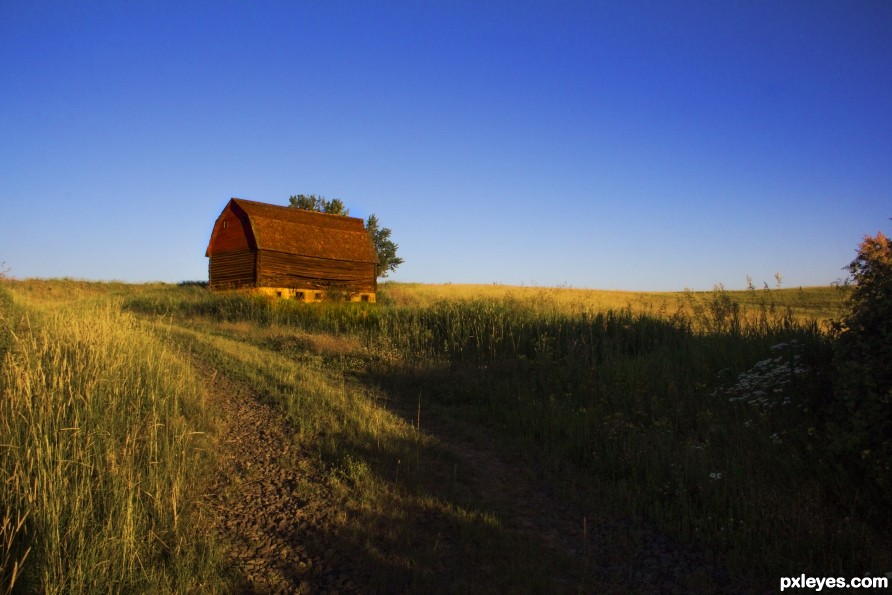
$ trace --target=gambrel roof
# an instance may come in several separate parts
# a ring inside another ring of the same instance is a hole
[[[256,250],[265,250],[319,258],[352,262],[377,263],[377,255],[362,219],[309,211],[291,207],[274,205],[236,198],[232,198],[215,224],[205,256],[210,256],[217,252],[215,238],[220,231],[220,224],[228,210],[238,216],[245,228],[249,248]]]

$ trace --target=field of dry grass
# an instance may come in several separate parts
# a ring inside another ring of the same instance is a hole
[[[702,302],[711,298],[713,291],[652,292],[520,286],[489,284],[416,284],[387,282],[380,285],[380,291],[385,301],[394,305],[420,307],[439,300],[500,300],[511,299],[571,313],[594,311],[629,309],[636,313],[670,316],[680,311],[693,316],[692,303]],[[745,291],[721,291],[745,308],[755,311],[764,306],[778,312],[790,311],[795,319],[801,321],[815,319],[822,323],[841,315],[847,289],[826,286],[818,287],[771,289],[766,287]]]
[[[109,296],[124,289],[120,286],[63,282],[0,285],[0,390],[0,488],[5,522],[0,527],[0,593],[15,592],[61,593],[121,591],[136,592],[185,592],[216,588],[224,582],[219,553],[201,530],[205,509],[200,490],[208,469],[209,436],[213,434],[212,412],[204,406],[205,388],[175,350]]]

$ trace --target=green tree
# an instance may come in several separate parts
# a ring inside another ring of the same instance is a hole
[[[398,245],[390,239],[392,231],[388,228],[381,227],[375,214],[371,214],[365,223],[366,230],[371,238],[377,254],[378,260],[376,271],[376,277],[385,277],[403,263],[403,259],[397,256]],[[329,200],[322,196],[298,194],[290,196],[289,205],[295,208],[344,216],[348,216],[349,212],[342,200],[336,198]]]
[[[349,211],[341,199],[336,198],[329,200],[322,196],[298,194],[290,196],[289,200],[290,206],[301,209],[337,215],[345,216],[349,216]]]
[[[394,270],[405,261],[397,255],[398,245],[390,239],[391,229],[380,227],[378,220],[375,214],[371,214],[368,218],[365,225],[375,247],[378,258],[378,262],[376,272],[377,277],[387,277],[388,273]]]

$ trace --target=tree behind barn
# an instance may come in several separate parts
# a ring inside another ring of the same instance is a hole
[[[301,194],[297,195],[292,195],[289,199],[290,206],[300,209],[344,216],[349,216],[349,211],[341,200],[337,198],[329,200],[324,197],[315,195],[306,195]]]
[[[397,255],[398,245],[390,239],[392,231],[388,228],[381,227],[375,214],[371,214],[364,225],[371,238],[378,257],[378,262],[376,270],[377,277],[387,277],[388,273],[395,270],[405,261]],[[344,216],[348,216],[349,212],[342,200],[336,198],[329,200],[322,196],[298,194],[290,196],[289,205],[295,208]]]
[[[366,229],[371,237],[377,253],[378,258],[378,262],[376,270],[378,277],[386,277],[390,271],[394,270],[405,261],[397,255],[398,245],[391,240],[390,241],[391,229],[380,227],[378,220],[375,214],[371,214],[366,221]]]

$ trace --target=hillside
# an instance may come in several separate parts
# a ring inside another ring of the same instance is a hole
[[[774,589],[779,576],[883,574],[891,568],[885,500],[831,459],[826,449],[830,428],[821,425],[813,409],[831,387],[826,373],[832,353],[821,323],[839,312],[845,294],[832,288],[665,294],[483,286],[383,284],[379,304],[298,304],[211,293],[199,286],[108,284],[51,280],[7,282],[2,290],[3,411],[0,443],[7,445],[0,470],[8,516],[2,527],[4,568],[23,567],[16,578],[4,569],[0,592],[9,584],[47,593],[124,588],[130,591],[436,592]]]

